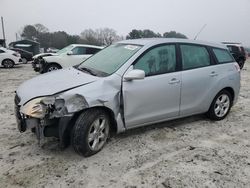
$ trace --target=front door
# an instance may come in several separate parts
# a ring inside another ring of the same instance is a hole
[[[76,47],[71,50],[72,51],[72,55],[66,55],[65,60],[65,62],[71,65],[72,66],[82,63],[84,60],[91,56],[92,55],[87,55],[86,52],[86,48],[84,47]]]
[[[124,113],[125,123],[127,128],[129,128],[160,121],[175,117],[179,115],[180,95],[181,76],[181,72],[176,72],[176,48],[174,44],[168,44],[155,47],[145,52],[133,65],[133,69],[139,69],[145,71],[146,77],[141,80],[123,81],[123,85],[122,89],[123,93]]]

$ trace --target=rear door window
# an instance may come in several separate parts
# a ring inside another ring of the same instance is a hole
[[[219,49],[213,48],[213,51],[217,59],[218,63],[222,63],[233,62],[234,60],[232,56],[231,55],[228,50],[223,49]]]
[[[183,44],[184,45],[180,45],[182,61],[183,70],[185,70],[202,67],[209,66],[210,64],[210,56],[206,48],[207,47],[195,45]]]

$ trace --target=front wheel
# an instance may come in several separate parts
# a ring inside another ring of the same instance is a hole
[[[210,119],[215,120],[221,120],[225,118],[229,112],[231,108],[232,104],[232,96],[228,91],[224,90],[223,90],[217,94],[213,101],[207,114]]]
[[[85,156],[85,157],[90,156],[100,151],[104,146],[106,142],[109,135],[110,129],[110,122],[109,117],[105,112],[105,111],[98,109],[91,109],[83,112],[80,115],[76,121],[76,122],[73,128],[71,136],[71,142],[74,149],[78,154]]]
[[[49,64],[47,67],[45,72],[49,72],[61,69],[61,67],[59,65],[55,64]]]

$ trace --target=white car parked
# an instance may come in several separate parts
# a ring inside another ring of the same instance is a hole
[[[7,48],[0,47],[0,66],[2,66],[6,68],[10,68],[15,67],[13,66],[21,63],[22,63],[22,60],[20,54],[14,51],[6,49]]]
[[[59,69],[73,66],[79,64],[92,55],[103,49],[103,47],[90,45],[78,44],[72,44],[62,49],[56,53],[52,56],[48,56],[44,57],[43,58],[39,63],[40,73],[43,73],[53,71]]]

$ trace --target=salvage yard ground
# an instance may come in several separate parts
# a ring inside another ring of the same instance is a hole
[[[241,90],[238,102],[232,109],[228,117],[224,121],[214,122],[207,119],[202,115],[169,122],[129,131],[119,135],[113,136],[101,152],[88,158],[84,158],[76,154],[71,147],[64,150],[58,149],[57,141],[53,139],[47,140],[43,146],[39,148],[35,135],[29,131],[22,134],[17,131],[13,107],[14,91],[24,81],[38,75],[32,69],[30,64],[22,65],[12,69],[6,69],[0,68],[0,187],[96,187],[157,187],[161,188],[180,187],[250,187],[250,64],[250,60],[242,71]]]

